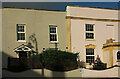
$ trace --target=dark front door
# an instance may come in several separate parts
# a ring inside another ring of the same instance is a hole
[[[19,58],[27,58],[27,52],[22,51],[20,52],[19,53]]]

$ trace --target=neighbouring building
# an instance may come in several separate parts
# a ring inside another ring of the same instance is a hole
[[[98,55],[100,56],[101,60],[105,63],[107,63],[107,67],[110,67],[114,65],[118,65],[118,60],[120,55],[119,53],[120,45],[118,37],[119,37],[119,33],[118,35],[119,29],[118,31],[119,27],[118,22],[119,24],[120,20],[118,18],[118,10],[113,9],[95,8],[86,7],[74,6],[67,6],[66,12],[67,10],[67,17],[66,15],[67,21],[67,25],[69,29],[68,36],[69,36],[68,40],[69,44],[68,48],[70,50],[68,51],[77,52],[80,54],[80,60],[86,62],[86,67],[89,67],[90,62],[92,64]]]
[[[8,8],[2,8],[2,46],[3,68],[6,68],[8,64],[8,57],[12,57],[16,58],[24,56],[26,57],[30,55],[32,53],[30,52],[39,53],[48,48],[57,48],[61,50],[68,51],[76,53],[79,53],[80,58],[79,59],[84,62],[86,63],[86,67],[90,67],[90,62],[92,65],[94,61],[96,58],[98,54],[104,63],[107,63],[107,67],[110,67],[114,65],[118,65],[118,64],[120,57],[120,50],[119,52],[120,47],[119,38],[118,40],[119,35],[118,31],[119,27],[119,25],[118,25],[120,21],[118,18],[118,12],[119,10],[112,9],[94,8],[87,7],[73,6],[67,6],[65,11],[52,11],[42,10],[28,9]]]
[[[36,52],[40,53],[44,50],[48,48],[57,48],[61,50],[67,50],[67,23],[65,18],[66,16],[66,12],[64,11],[51,11],[43,10],[27,9],[9,8],[3,8],[2,11],[2,50],[3,64],[3,68],[6,68],[8,64],[8,57],[12,57],[16,58],[24,56],[28,56],[31,51],[33,52],[33,50],[36,54]],[[29,46],[32,46],[32,51],[30,48]],[[19,51],[23,50],[22,51],[22,52]]]

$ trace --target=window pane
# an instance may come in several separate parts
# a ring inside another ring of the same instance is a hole
[[[117,54],[117,58],[119,61],[120,57],[120,51],[118,51]]]
[[[94,56],[86,56],[86,63],[93,63],[94,61]]]
[[[21,32],[24,32],[24,26],[22,26]]]
[[[17,34],[17,40],[20,40],[19,37],[20,36],[18,32]]]
[[[50,28],[50,33],[56,33],[56,28],[55,27],[53,28],[54,27]]]
[[[25,40],[25,33],[17,33],[17,40]]]
[[[94,33],[86,33],[86,39],[94,39]]]
[[[24,32],[24,26],[22,25],[23,26],[17,25],[17,32]]]
[[[25,40],[25,33],[21,33],[21,40]]]
[[[55,34],[50,34],[50,41],[57,41],[57,35]]]
[[[94,29],[93,24],[86,24],[86,31],[94,31]]]
[[[90,48],[87,48],[86,51],[86,55],[94,55],[94,49]]]

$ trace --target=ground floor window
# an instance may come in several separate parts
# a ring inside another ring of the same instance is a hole
[[[94,55],[94,48],[86,48],[86,63],[93,63],[95,58]]]
[[[120,60],[120,51],[118,51],[117,54],[117,60]]]

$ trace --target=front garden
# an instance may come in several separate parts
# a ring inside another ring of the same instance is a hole
[[[12,61],[13,65],[8,65],[8,70],[16,72],[28,70],[26,69],[44,69],[42,68],[48,69],[54,71],[67,71],[74,70],[81,67],[81,68],[85,68],[85,64],[82,64],[85,62],[77,61],[78,55],[78,53],[75,53],[64,51],[59,50],[55,49],[56,50],[50,49],[46,49],[48,50],[43,51],[39,54],[30,56],[29,58],[23,58],[17,59],[19,58],[14,58],[10,59],[9,57],[9,61],[13,60]],[[106,69],[106,64],[105,64],[101,61],[99,57],[95,59],[95,61],[92,69],[95,70],[102,70]]]
[[[78,68],[77,58],[78,54],[76,52],[76,54],[69,52],[58,50],[54,50],[48,49],[46,50],[41,53],[37,55],[34,55],[28,58],[22,58],[18,60],[19,64],[19,65],[14,66],[10,66],[7,68],[11,71],[22,71],[26,69],[41,69],[45,68],[53,71],[68,71],[73,70]]]

